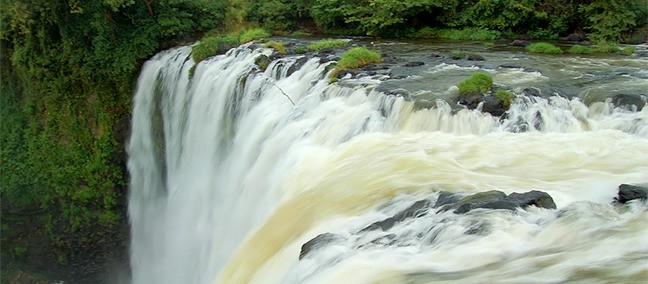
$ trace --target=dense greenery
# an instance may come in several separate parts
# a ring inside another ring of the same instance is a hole
[[[127,0],[100,0],[94,1],[60,0],[39,1],[25,0],[1,0],[2,85],[0,155],[2,214],[2,253],[4,262],[11,257],[18,261],[32,253],[18,249],[21,238],[15,236],[17,231],[26,230],[25,226],[41,226],[48,239],[36,241],[50,247],[49,252],[60,265],[69,271],[68,277],[87,277],[89,272],[72,271],[78,260],[72,256],[85,249],[82,244],[103,243],[118,237],[112,226],[125,221],[126,174],[124,144],[128,136],[132,93],[140,64],[160,49],[172,46],[197,33],[216,27],[223,19],[226,1],[163,0],[151,1]],[[38,245],[31,243],[27,249],[32,249]]]
[[[239,15],[252,22],[256,22],[273,30],[281,32],[301,28],[316,28],[328,34],[349,34],[383,36],[403,36],[487,40],[502,36],[513,37],[517,35],[527,35],[535,38],[556,39],[569,33],[580,30],[587,32],[591,41],[618,41],[629,37],[633,30],[646,24],[648,20],[648,3],[644,0],[581,0],[567,1],[545,0],[500,0],[496,1],[474,0],[463,1],[453,0],[409,0],[399,1],[377,0],[301,0],[297,1],[279,0],[261,0],[257,1],[233,0],[244,8]]]
[[[568,52],[574,54],[589,54],[593,53],[592,49],[590,47],[581,45],[574,45],[569,48]]]
[[[493,79],[489,74],[482,72],[475,72],[468,78],[458,84],[459,94],[462,95],[485,94],[490,90],[493,84]]]
[[[350,69],[354,69],[364,67],[371,64],[379,63],[383,61],[382,57],[380,53],[376,51],[370,50],[365,47],[354,47],[343,53],[337,63],[335,68],[331,74],[331,78],[335,81],[339,72]]]
[[[533,53],[537,53],[556,54],[560,54],[564,52],[558,47],[552,44],[544,42],[537,42],[539,43],[534,43],[526,47],[526,50]]]

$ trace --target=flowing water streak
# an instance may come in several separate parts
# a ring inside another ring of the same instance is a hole
[[[132,227],[132,263],[134,283],[210,283],[217,277],[222,283],[323,281],[341,281],[345,272],[360,266],[365,273],[346,281],[359,282],[393,279],[403,280],[432,279],[430,274],[409,274],[428,271],[437,272],[463,270],[448,254],[458,247],[477,252],[474,244],[464,243],[443,251],[404,251],[390,247],[377,253],[384,261],[372,261],[371,255],[355,254],[347,250],[350,260],[330,267],[328,256],[318,256],[313,260],[298,262],[299,245],[320,233],[335,230],[347,232],[372,222],[380,215],[374,206],[399,196],[428,196],[438,189],[466,192],[498,189],[508,192],[534,189],[547,190],[562,208],[580,200],[608,204],[619,182],[647,182],[648,162],[648,109],[632,114],[603,104],[587,107],[578,101],[561,98],[546,99],[519,99],[513,106],[508,120],[501,121],[480,112],[463,110],[454,114],[447,103],[439,100],[435,109],[415,111],[412,103],[374,92],[377,80],[366,80],[355,88],[326,83],[326,65],[313,58],[291,75],[288,70],[298,58],[275,59],[265,71],[260,71],[253,62],[258,55],[271,53],[270,49],[255,49],[245,46],[198,64],[190,81],[190,48],[183,47],[161,53],[144,65],[134,102],[133,133],[128,147],[131,178],[131,196],[129,205]],[[525,245],[524,240],[549,231],[538,229],[510,237]],[[524,228],[527,223],[499,216],[505,227]],[[421,261],[440,252],[448,259],[446,265]],[[466,269],[497,263],[484,251],[484,261],[462,267]],[[372,272],[393,265],[387,276]],[[408,257],[412,259],[395,266],[392,261]],[[643,258],[648,250],[644,244],[638,248]],[[484,280],[482,274],[461,276]],[[638,218],[645,221],[646,213],[634,213]],[[476,257],[458,253],[456,259]],[[646,236],[646,229],[639,229],[637,235]],[[505,243],[488,244],[503,249]],[[395,203],[405,206],[407,199]],[[285,95],[295,102],[294,107]]]

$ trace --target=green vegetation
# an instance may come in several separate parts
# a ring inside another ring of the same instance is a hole
[[[502,102],[502,107],[503,105],[506,109],[507,108],[511,105],[510,104],[515,96],[509,91],[504,89],[497,89],[494,95]]]
[[[595,53],[615,53],[620,51],[620,49],[616,44],[607,42],[599,42],[599,43],[593,46],[592,47],[592,51]]]
[[[240,43],[238,37],[231,35],[226,35],[222,36],[206,36],[201,39],[199,43],[192,47],[192,56],[195,62],[197,63],[207,58],[218,54],[222,47],[231,47],[236,46]]]
[[[269,37],[271,34],[264,29],[262,28],[255,28],[247,30],[243,31],[239,37],[239,41],[241,44]]]
[[[307,45],[307,49],[311,51],[318,51],[324,49],[329,49],[343,47],[348,45],[348,42],[344,40],[337,40],[327,39],[325,40],[321,40]]]
[[[457,85],[459,89],[459,94],[461,95],[484,94],[488,92],[491,88],[493,84],[493,79],[488,73],[481,72],[474,73],[468,78]]]
[[[448,0],[438,1],[406,0],[402,1],[364,0],[347,1],[343,0],[261,0],[257,1],[241,0],[231,0],[238,5],[237,15],[250,22],[257,23],[272,30],[319,30],[326,34],[362,35],[396,37],[436,38],[470,40],[492,40],[501,36],[512,37],[519,35],[527,35],[540,39],[558,39],[578,29],[587,33],[590,39],[595,42],[608,41],[617,42],[629,37],[632,31],[648,24],[648,6],[644,0],[589,0],[565,1],[543,0],[512,0],[494,1],[472,0],[464,1]]]
[[[537,42],[539,43],[534,43],[526,47],[527,52],[537,53],[554,54],[560,54],[564,52],[559,48],[552,44],[543,42]]]
[[[299,46],[295,48],[295,53],[302,54],[308,52],[308,48],[304,46]]]
[[[453,51],[451,54],[451,58],[455,60],[459,60],[465,58],[466,54],[464,52],[460,51]]]
[[[286,54],[287,52],[282,42],[276,41],[269,41],[264,44],[264,47],[272,48],[276,50],[279,54]]]
[[[354,47],[345,52],[341,57],[331,75],[331,78],[336,78],[338,73],[341,71],[351,69],[361,68],[370,64],[379,63],[383,61],[381,54],[378,52],[370,50],[365,47]]]
[[[628,56],[633,55],[636,50],[636,48],[632,46],[627,46],[623,48],[622,53]]]
[[[46,263],[48,267],[70,267],[82,258],[69,257],[91,252],[96,262],[89,265],[100,265],[125,247],[128,233],[115,227],[119,223],[126,224],[127,175],[125,145],[128,136],[132,96],[138,71],[142,63],[158,51],[177,45],[215,27],[223,20],[226,1],[163,0],[151,1],[107,0],[87,1],[53,0],[49,1],[1,0],[0,28],[1,91],[0,102],[0,173],[2,216],[1,248],[4,261],[18,261]],[[10,256],[29,253],[30,259],[15,259]],[[22,233],[30,238],[17,237],[15,232]],[[121,248],[110,245],[121,241]],[[31,248],[25,252],[21,247]]]
[[[291,34],[292,37],[311,37],[312,35],[312,33],[297,31],[296,31]]]
[[[593,53],[593,52],[591,48],[587,46],[577,45],[572,45],[568,51],[568,52],[574,54],[589,54]]]

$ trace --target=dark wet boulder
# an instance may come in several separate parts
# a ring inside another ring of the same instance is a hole
[[[302,245],[299,257],[299,261],[305,257],[310,253],[332,244],[336,243],[340,243],[346,241],[346,238],[340,235],[335,234],[331,233],[323,233],[310,240]]]
[[[436,58],[443,58],[443,55],[437,53],[433,53],[429,55],[431,56],[429,57]]]
[[[525,96],[534,97],[541,97],[541,93],[539,89],[537,88],[532,87],[528,87],[528,88],[523,89],[523,93]]]
[[[557,208],[555,203],[551,196],[545,192],[533,190],[528,192],[522,193],[512,193],[507,196],[506,200],[513,203],[518,207],[525,208],[529,206],[535,206],[540,208],[555,209]]]
[[[481,103],[483,100],[484,95],[480,94],[466,94],[464,95],[460,95],[458,99],[458,103],[465,106],[469,109],[474,109],[478,107],[479,103]]]
[[[287,76],[289,76],[298,70],[300,70],[303,66],[309,59],[309,58],[304,56],[298,59],[288,68],[286,77]]]
[[[508,106],[505,106],[501,100],[492,95],[472,94],[467,94],[463,95],[460,95],[458,99],[458,103],[465,106],[469,109],[476,109],[482,102],[482,111],[490,114],[494,116],[501,116],[508,110]]]
[[[468,54],[466,58],[467,60],[472,61],[485,61],[485,58],[483,56],[476,54]]]
[[[424,199],[416,202],[411,205],[405,209],[399,212],[392,217],[389,217],[381,221],[375,222],[364,228],[360,232],[370,231],[380,229],[386,231],[392,228],[396,223],[401,222],[407,219],[413,218],[417,218],[427,213],[431,205],[430,200]]]
[[[445,191],[441,191],[434,206],[436,208],[449,204],[452,204],[458,202],[461,198],[462,197],[457,194]]]
[[[619,203],[624,204],[629,201],[633,200],[637,200],[637,199],[645,201],[648,197],[648,185],[639,185],[621,184],[618,189],[618,195],[619,196],[615,197],[615,202]]]
[[[457,214],[462,214],[478,208],[487,209],[495,209],[516,210],[518,207],[523,209],[529,206],[535,206],[541,208],[556,209],[556,205],[550,195],[544,192],[538,191],[531,191],[523,193],[512,193],[507,196],[504,192],[493,190],[492,191],[482,192],[467,196],[460,199],[459,201],[443,205],[439,211],[440,212],[452,210]]]
[[[405,67],[416,67],[421,66],[425,64],[424,62],[416,61],[412,61],[414,62],[409,62],[403,65]]]
[[[568,35],[565,39],[566,41],[579,42],[586,41],[587,39],[585,35],[582,31],[578,31]]]
[[[627,110],[636,111],[641,111],[646,104],[646,96],[642,95],[621,94],[617,94],[612,99],[612,103],[615,107],[622,108]]]

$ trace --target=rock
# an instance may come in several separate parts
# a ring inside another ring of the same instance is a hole
[[[539,191],[532,191],[524,193],[512,193],[507,196],[504,192],[493,190],[492,191],[482,192],[465,197],[454,203],[445,204],[439,211],[440,212],[446,211],[454,209],[453,213],[458,214],[466,213],[474,209],[482,208],[485,209],[495,209],[516,210],[518,207],[523,209],[529,206],[535,206],[541,208],[556,209],[556,206],[552,198],[547,193]]]
[[[309,60],[309,58],[304,56],[298,59],[288,68],[286,77],[287,76],[289,76],[298,70],[302,68],[305,63]]]
[[[541,93],[539,89],[537,88],[530,87],[528,88],[523,89],[523,93],[525,96],[534,97],[541,97]]]
[[[270,58],[266,55],[265,54],[261,54],[255,59],[255,63],[259,68],[261,71],[265,71],[271,61]]]
[[[646,97],[642,95],[619,94],[612,97],[612,103],[615,107],[622,108],[627,110],[636,111],[641,111],[646,104]]]
[[[503,64],[498,66],[501,68],[506,68],[519,69],[523,69],[523,67],[518,65],[512,64]]]
[[[615,197],[615,202],[619,203],[624,204],[629,201],[639,199],[645,201],[648,197],[648,186],[644,185],[639,185],[621,184],[618,189],[618,197]]]
[[[383,93],[387,96],[393,96],[402,97],[406,99],[411,99],[411,95],[409,91],[405,89],[401,88],[397,89],[393,89]]]
[[[329,245],[333,243],[338,243],[346,241],[344,237],[336,234],[330,233],[323,233],[310,240],[302,245],[299,257],[299,261],[305,257],[310,253],[314,251],[318,250]]]
[[[485,97],[481,94],[468,94],[464,95],[460,95],[458,100],[459,104],[465,105],[467,108],[472,109],[476,109],[479,104],[479,103],[483,101],[483,97]]]
[[[490,203],[503,200],[506,198],[506,194],[500,191],[492,190],[490,191],[482,192],[471,195],[463,198],[451,207],[454,209],[454,213],[459,214],[468,212],[473,209],[480,208],[484,205]]]
[[[432,53],[430,56],[430,57],[435,58],[442,58],[443,56],[443,55],[436,53]]]
[[[436,208],[449,204],[452,204],[457,202],[462,198],[458,195],[450,192],[442,191],[441,191],[434,206]]]
[[[512,193],[507,196],[506,200],[513,203],[518,207],[525,208],[529,206],[535,206],[540,208],[555,209],[557,208],[555,203],[550,195],[544,192],[533,190],[533,191],[522,193]]]
[[[425,64],[424,62],[416,61],[412,62],[409,62],[404,65],[404,67],[416,67],[421,66]]]
[[[407,208],[399,212],[392,217],[387,218],[381,221],[375,222],[359,231],[362,232],[376,230],[380,228],[384,231],[391,229],[396,223],[401,222],[407,219],[420,217],[428,212],[430,205],[430,200],[424,199],[416,202],[411,205]]]
[[[529,41],[523,40],[515,40],[511,42],[510,41],[509,46],[525,47],[531,44]]]
[[[470,61],[485,61],[485,58],[483,56],[475,54],[468,54],[466,59]]]

